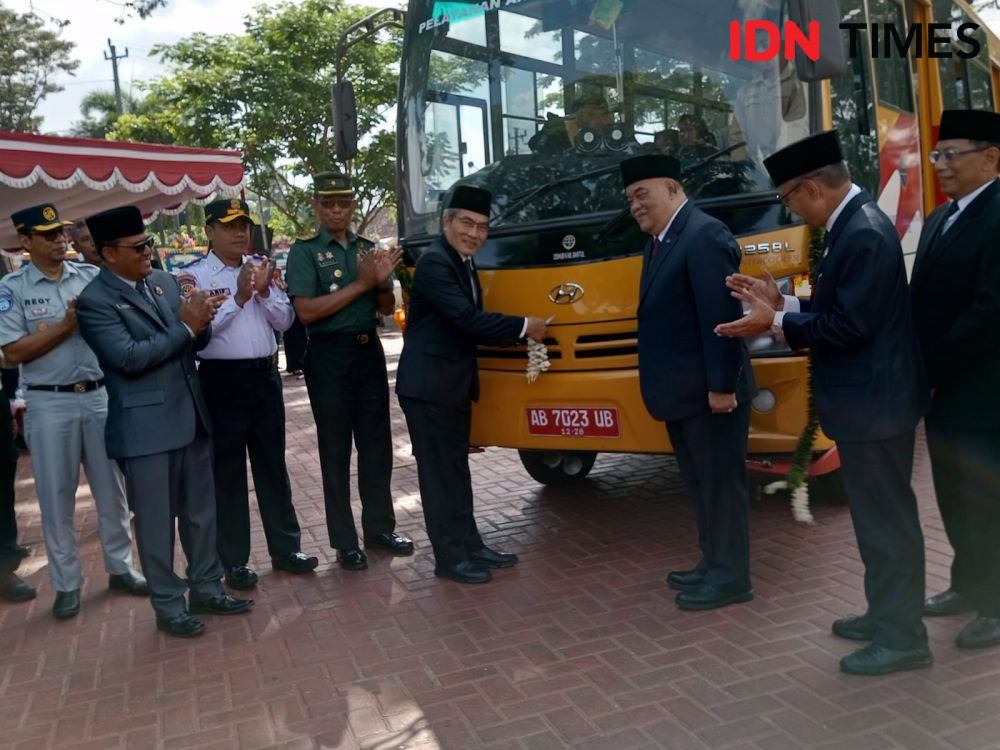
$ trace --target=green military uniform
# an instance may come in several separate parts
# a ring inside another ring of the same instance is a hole
[[[359,548],[350,498],[350,461],[352,438],[358,450],[358,484],[362,507],[362,528],[366,540],[394,531],[395,522],[390,485],[392,465],[392,451],[388,383],[384,353],[375,329],[377,321],[377,291],[372,289],[336,313],[307,325],[309,337],[304,363],[307,388],[316,424],[330,546],[345,553]],[[320,298],[357,280],[359,253],[371,249],[375,244],[348,231],[346,248],[322,227],[313,237],[295,242],[290,251],[286,271],[289,297]],[[314,193],[317,197],[330,196],[354,197],[349,176],[325,172],[315,176]]]

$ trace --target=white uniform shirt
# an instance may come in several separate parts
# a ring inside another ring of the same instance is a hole
[[[229,298],[218,310],[212,322],[212,334],[208,345],[198,353],[201,359],[253,359],[275,355],[277,347],[274,331],[285,331],[291,326],[295,314],[288,296],[272,280],[268,296],[262,299],[255,294],[242,308],[234,301],[240,268],[228,266],[211,251],[206,257],[179,270],[177,276],[183,294],[188,297],[195,290],[207,291],[211,295],[228,293]],[[251,256],[244,256],[241,265],[251,260]]]

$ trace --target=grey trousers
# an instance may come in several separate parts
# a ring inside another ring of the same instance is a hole
[[[223,570],[216,551],[216,510],[210,438],[199,435],[187,446],[167,452],[120,460],[135,517],[138,551],[150,590],[153,609],[159,617],[169,618],[187,611],[184,595],[188,587],[197,598],[210,598],[224,593],[221,582]],[[186,581],[174,572],[175,533],[179,538],[187,560]]]
[[[30,450],[36,489],[40,507],[51,581],[56,591],[72,591],[81,588],[83,578],[79,554],[78,536],[74,521],[76,495],[82,463],[91,489],[98,516],[98,526],[106,571],[113,574],[134,573],[128,512],[122,476],[114,462],[106,456],[104,435],[107,412],[107,394],[103,387],[83,394],[27,391],[25,421],[26,440]]]

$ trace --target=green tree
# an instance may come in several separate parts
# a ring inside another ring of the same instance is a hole
[[[56,23],[56,29],[47,28],[45,22],[35,14],[21,14],[0,5],[0,130],[27,132],[38,132],[43,117],[35,115],[38,106],[48,95],[63,90],[53,79],[60,73],[72,74],[79,63],[70,56],[75,43],[60,38],[60,32],[67,22]]]
[[[111,136],[118,139],[169,142],[184,145],[238,149],[243,152],[249,185],[290,220],[301,234],[312,227],[307,191],[310,175],[335,167],[329,88],[335,77],[335,46],[342,31],[375,9],[344,4],[343,0],[304,0],[300,3],[273,7],[257,6],[244,21],[244,34],[213,36],[197,33],[172,45],[155,47],[153,52],[168,66],[169,73],[146,86],[148,111],[119,117]],[[381,126],[395,100],[398,86],[399,35],[386,33],[383,38],[363,43],[350,50],[347,71],[356,89],[362,149],[354,164],[359,206],[359,232],[363,230],[380,208],[394,204],[395,135]]]
[[[114,92],[109,90],[94,90],[85,95],[80,104],[80,111],[83,118],[73,124],[71,131],[74,136],[103,139],[113,130],[120,115],[117,110],[117,104]],[[138,99],[133,95],[123,91],[122,100],[124,113],[140,115],[146,113],[149,107],[145,99]]]

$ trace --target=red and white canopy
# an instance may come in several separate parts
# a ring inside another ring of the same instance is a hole
[[[119,205],[134,204],[150,219],[159,212],[176,213],[189,201],[205,203],[216,195],[237,195],[242,187],[244,171],[240,152],[38,135],[0,131],[0,248],[19,247],[9,216],[14,211],[43,202],[54,202],[63,219],[76,220]]]

